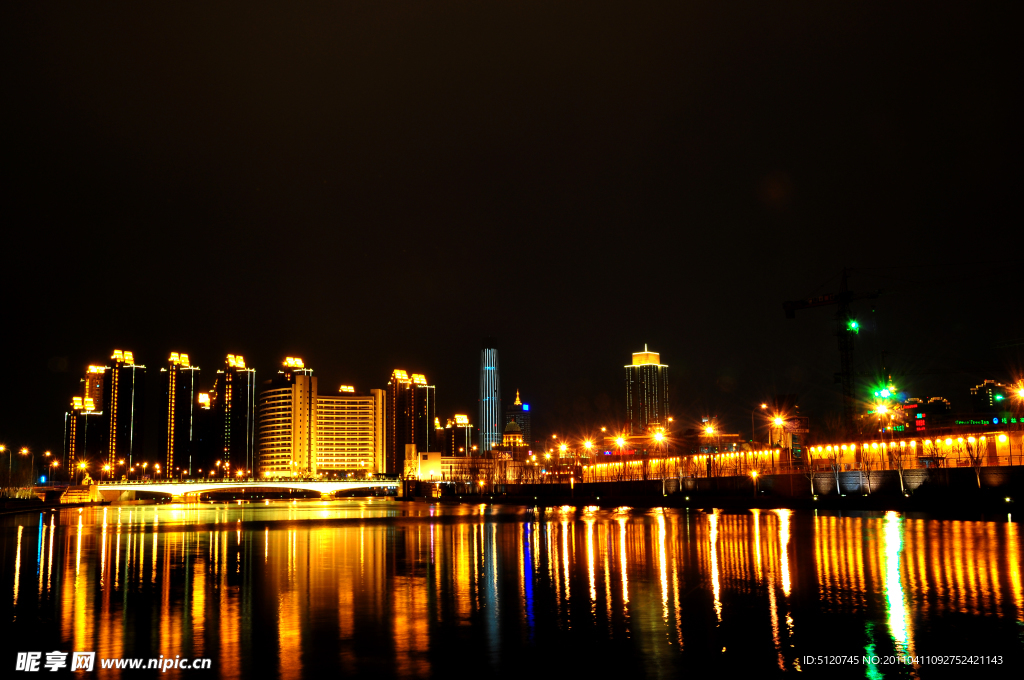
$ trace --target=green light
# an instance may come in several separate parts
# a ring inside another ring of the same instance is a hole
[[[1000,401],[1004,399],[1004,396],[999,394],[996,394],[994,397],[995,401]]]
[[[883,389],[880,393],[882,397],[887,398],[891,396],[891,392],[887,389]]]
[[[848,330],[855,332],[859,332],[859,323],[855,320],[849,320],[848,323]]]

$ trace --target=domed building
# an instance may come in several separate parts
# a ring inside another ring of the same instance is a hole
[[[511,421],[505,425],[502,441],[502,448],[522,447],[526,445],[522,431],[518,424],[515,421]]]

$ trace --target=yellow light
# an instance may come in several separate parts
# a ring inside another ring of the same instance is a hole
[[[587,439],[584,443],[585,448],[590,449],[592,449],[593,446],[593,442]]]
[[[878,413],[883,414],[887,413],[888,409],[888,407],[884,405],[879,405],[876,409]]]
[[[976,441],[974,437],[972,436],[968,438],[968,441],[973,444]]]
[[[623,447],[625,443],[625,439],[621,437],[617,437],[619,438],[616,438],[616,443],[619,448]]]
[[[776,426],[780,427],[784,424],[784,420],[780,417],[775,417],[773,422]]]
[[[469,419],[467,415],[456,414],[454,417],[457,426],[469,426]]]
[[[951,438],[947,438],[945,441],[945,443],[948,447],[949,446],[952,444],[952,440]]]
[[[414,374],[411,376],[413,384],[422,385],[426,385],[427,381],[424,374]]]
[[[348,385],[341,385],[339,388],[339,392],[346,393],[354,393],[355,389],[354,386]],[[437,421],[436,417],[434,421]]]
[[[752,477],[756,478],[758,475],[758,471],[754,470],[751,472]]]
[[[710,435],[714,433],[714,427],[709,425],[704,428],[705,434]]]
[[[1007,436],[1004,434],[1000,434],[997,440],[1001,443],[1005,443],[1007,440]]]
[[[654,437],[655,441],[660,442],[664,439],[664,435],[660,432],[654,433]]]
[[[559,450],[563,453],[566,452],[567,448],[567,445],[563,443],[559,446]]]

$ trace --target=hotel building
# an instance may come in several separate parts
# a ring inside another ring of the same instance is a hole
[[[354,473],[362,474],[379,472],[385,464],[384,390],[372,390],[369,396],[357,394],[351,386],[341,386],[337,394],[319,394],[318,379],[299,357],[287,357],[282,369],[259,396],[259,446],[260,478],[339,476]]]
[[[669,415],[668,376],[668,366],[660,363],[660,353],[648,351],[646,344],[642,352],[633,352],[631,365],[625,366],[626,390],[626,405],[627,433],[631,435],[642,435],[658,427],[667,428]]]

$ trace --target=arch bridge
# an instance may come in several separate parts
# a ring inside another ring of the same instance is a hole
[[[362,480],[291,480],[259,481],[252,480],[238,481],[227,480],[221,481],[157,482],[101,482],[97,485],[100,493],[106,501],[131,500],[137,492],[170,495],[173,501],[184,502],[198,499],[201,494],[217,491],[254,490],[299,490],[319,492],[324,499],[337,492],[355,489],[383,488],[397,488],[400,483],[397,479],[366,479]]]

